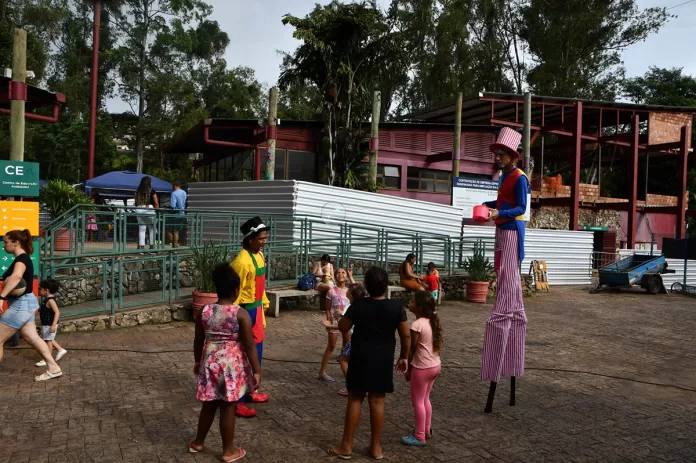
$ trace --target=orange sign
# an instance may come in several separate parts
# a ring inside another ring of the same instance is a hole
[[[0,235],[4,235],[11,230],[21,230],[28,229],[35,237],[39,232],[39,202],[0,201]]]

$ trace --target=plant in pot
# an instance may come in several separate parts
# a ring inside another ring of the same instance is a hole
[[[223,262],[229,262],[230,246],[223,244],[215,244],[210,240],[203,243],[203,246],[191,246],[192,256],[186,260],[190,270],[193,274],[194,282],[193,299],[192,303],[194,320],[198,316],[205,305],[214,303],[218,300],[215,285],[213,279],[213,273],[215,266]]]
[[[489,282],[494,270],[493,266],[485,255],[485,245],[481,239],[475,243],[473,255],[469,257],[464,261],[463,266],[468,275],[468,279],[466,285],[466,300],[470,302],[479,303],[485,303],[487,298]]]
[[[73,187],[64,180],[57,179],[48,181],[46,185],[40,190],[39,199],[41,206],[50,216],[52,220],[57,220],[75,206],[82,205],[93,204],[93,200],[82,191]],[[65,251],[69,250],[71,244],[70,235],[70,231],[66,226],[54,231],[54,250],[59,251]],[[72,240],[74,245],[76,238],[77,230],[72,231]]]

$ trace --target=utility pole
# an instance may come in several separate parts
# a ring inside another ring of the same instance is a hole
[[[452,176],[457,178],[460,174],[460,166],[461,144],[461,135],[462,115],[463,93],[459,92],[457,100],[455,118],[453,155],[452,162]]]
[[[369,145],[370,154],[369,163],[369,186],[377,191],[377,173],[379,144],[379,129],[381,106],[381,92],[376,90],[373,94],[372,116],[371,125],[371,135]]]
[[[21,29],[15,29],[13,36],[13,52],[12,79],[10,85],[11,114],[10,127],[10,160],[15,161],[24,161],[25,126],[25,113],[27,93],[26,82],[26,54],[27,32]]]
[[[274,180],[275,168],[275,158],[277,131],[277,114],[278,92],[277,86],[270,89],[269,96],[269,103],[267,127],[267,157],[268,155],[266,178],[268,180]]]
[[[93,36],[92,62],[91,89],[90,116],[88,146],[88,167],[87,180],[94,178],[95,151],[96,123],[97,119],[97,110],[99,71],[99,54],[100,40],[101,0],[94,0]]]
[[[530,166],[530,151],[531,129],[531,92],[526,92],[524,96],[524,114],[523,137],[523,148],[524,162],[523,169],[527,174],[531,176],[531,172],[529,172]]]

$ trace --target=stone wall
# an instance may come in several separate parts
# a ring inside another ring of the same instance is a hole
[[[568,230],[570,217],[570,211],[569,207],[554,207],[544,206],[538,209],[532,209],[529,228],[545,229]],[[619,229],[621,222],[621,212],[612,210],[597,210],[579,209],[579,220],[580,226],[604,226]]]
[[[66,333],[111,330],[136,326],[141,325],[164,324],[174,321],[192,321],[190,305],[175,305],[173,306],[165,306],[140,310],[117,314],[113,316],[100,316],[75,320],[70,320],[59,323],[58,330],[59,333]]]

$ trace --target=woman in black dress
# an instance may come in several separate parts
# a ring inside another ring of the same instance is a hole
[[[382,459],[381,436],[384,422],[385,404],[385,394],[393,392],[394,355],[396,346],[395,333],[398,329],[401,347],[397,368],[398,372],[403,373],[407,370],[410,339],[409,327],[406,314],[401,301],[385,299],[389,281],[387,271],[378,267],[372,267],[365,273],[365,285],[370,297],[359,300],[351,305],[339,322],[339,330],[345,334],[353,327],[352,348],[346,381],[349,394],[342,443],[329,449],[329,454],[344,459],[351,458],[354,435],[359,421],[362,404],[367,394],[370,410],[371,434],[370,456],[375,459]]]

